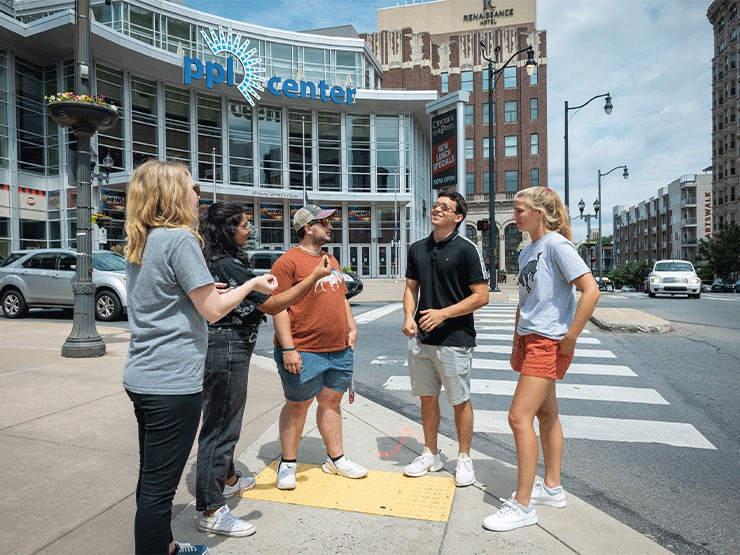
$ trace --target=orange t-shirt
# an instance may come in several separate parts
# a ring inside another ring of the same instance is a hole
[[[329,255],[332,271],[331,275],[321,279],[300,299],[287,310],[290,318],[292,335],[296,350],[310,352],[331,352],[345,350],[349,345],[349,327],[346,310],[346,296],[347,291],[342,272],[336,259]],[[295,247],[289,250],[274,263],[271,272],[278,279],[278,286],[272,295],[286,291],[309,276],[319,262],[320,258]],[[275,346],[281,347],[276,333],[274,340]]]

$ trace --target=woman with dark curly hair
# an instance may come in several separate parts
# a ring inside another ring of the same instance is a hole
[[[208,347],[203,384],[203,412],[197,460],[196,510],[204,512],[198,526],[201,532],[243,537],[255,533],[255,526],[231,515],[225,499],[254,487],[255,481],[250,477],[244,477],[235,469],[233,460],[235,446],[239,438],[246,399],[249,364],[257,337],[258,327],[267,314],[274,315],[284,310],[298,300],[318,280],[331,274],[328,258],[322,257],[310,277],[275,297],[253,291],[224,318],[208,326]],[[245,206],[234,203],[216,202],[201,215],[199,228],[202,235],[204,256],[214,280],[235,287],[255,277],[248,265],[248,256],[244,249],[251,231]]]

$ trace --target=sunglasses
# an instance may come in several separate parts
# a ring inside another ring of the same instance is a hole
[[[447,204],[443,202],[435,201],[432,206],[432,210],[436,209],[440,209],[444,212],[453,212],[456,210]]]
[[[319,224],[324,227],[329,227],[330,225],[330,221],[327,217],[319,220],[312,220],[309,225]]]
[[[198,185],[194,185],[193,184],[192,189],[196,194],[199,198],[201,193],[200,189],[200,186]]]

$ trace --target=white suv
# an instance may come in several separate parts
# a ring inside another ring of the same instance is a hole
[[[651,272],[646,279],[646,291],[650,297],[655,297],[656,294],[686,294],[691,298],[700,298],[702,284],[700,279],[697,275],[693,266],[690,262],[682,260],[658,260],[654,265]]]

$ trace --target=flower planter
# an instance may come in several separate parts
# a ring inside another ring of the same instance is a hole
[[[47,110],[52,118],[59,126],[71,128],[72,132],[76,134],[90,137],[98,131],[109,129],[117,123],[119,116],[117,110],[95,103],[75,101],[59,101],[47,104]]]

